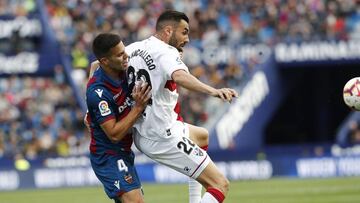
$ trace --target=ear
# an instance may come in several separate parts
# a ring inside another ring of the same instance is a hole
[[[168,25],[164,27],[164,32],[168,38],[169,37],[173,34],[173,27],[170,25]]]
[[[108,65],[108,59],[104,57],[100,59],[99,60],[100,64]]]

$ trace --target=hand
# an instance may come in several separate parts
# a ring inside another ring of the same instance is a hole
[[[213,96],[220,98],[224,101],[226,101],[230,103],[232,102],[232,98],[237,97],[238,97],[238,94],[236,90],[229,88],[223,88],[219,89],[216,89],[216,92],[214,92]]]
[[[100,63],[97,59],[95,62],[94,60],[91,64],[89,72],[89,78],[91,78],[96,70],[100,65]]]
[[[84,123],[84,125],[85,125],[89,132],[91,132],[90,125],[88,121],[88,112],[87,112],[84,117],[84,121],[83,119]]]
[[[136,85],[134,87],[132,91],[132,96],[135,102],[135,107],[137,107],[141,109],[141,110],[145,109],[147,105],[149,100],[151,97],[151,86],[147,85],[149,84],[145,82],[144,84]]]
[[[91,65],[92,68],[97,68],[100,64],[101,63],[97,60],[96,60],[92,62]]]
[[[353,121],[350,121],[349,126],[350,130],[356,130],[358,127],[358,125],[356,121],[355,120],[351,120]]]

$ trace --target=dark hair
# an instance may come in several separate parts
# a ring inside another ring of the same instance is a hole
[[[162,13],[157,20],[156,25],[156,31],[162,30],[161,29],[165,26],[170,24],[168,23],[172,23],[174,22],[178,23],[182,20],[185,20],[188,24],[189,22],[189,18],[182,12],[177,11],[173,10],[167,10]]]
[[[119,35],[110,33],[102,33],[98,35],[97,35],[93,41],[92,45],[92,49],[94,54],[98,60],[108,55],[111,48],[115,47],[115,46],[121,42],[121,39]]]

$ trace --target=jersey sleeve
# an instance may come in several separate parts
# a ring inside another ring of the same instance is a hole
[[[187,72],[189,72],[188,68],[181,60],[179,52],[173,47],[171,47],[169,46],[160,57],[159,61],[160,65],[160,66],[166,74],[169,79],[171,79],[172,73],[176,71],[177,70],[184,70]]]
[[[97,89],[87,90],[86,101],[89,113],[92,115],[92,120],[100,125],[101,124],[111,119],[117,118],[115,116],[115,108],[114,110],[111,104],[112,100],[111,94],[105,89],[103,88],[95,88]]]

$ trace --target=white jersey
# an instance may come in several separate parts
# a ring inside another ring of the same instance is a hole
[[[136,80],[148,81],[152,88],[152,94],[151,103],[146,109],[143,117],[138,120],[135,126],[140,135],[152,140],[160,140],[167,136],[168,131],[175,123],[178,118],[178,113],[179,106],[177,106],[178,96],[176,85],[171,77],[173,72],[179,70],[184,70],[188,72],[188,68],[181,60],[178,50],[153,36],[140,42],[132,43],[126,47],[126,51],[129,56],[129,60],[128,77],[129,87],[132,88]]]

